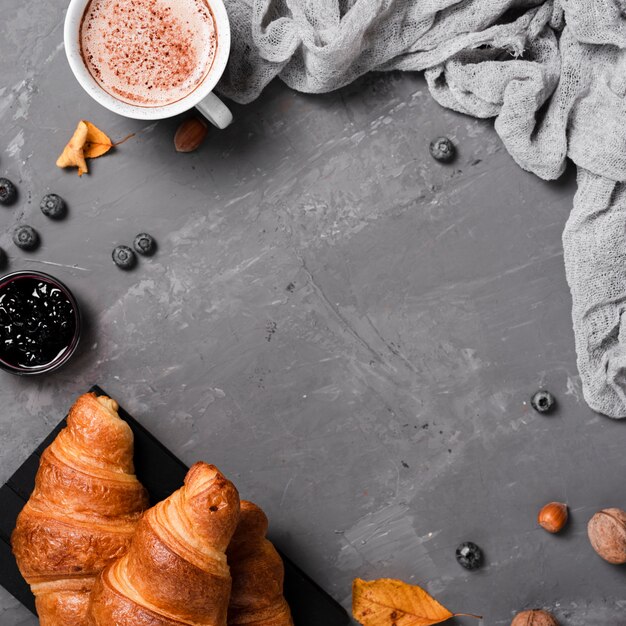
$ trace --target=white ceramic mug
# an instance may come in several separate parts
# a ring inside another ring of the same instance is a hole
[[[93,78],[85,65],[81,54],[80,35],[81,21],[89,0],[71,0],[67,12],[64,25],[64,45],[69,64],[76,78],[85,91],[101,105],[114,112],[126,117],[144,120],[154,120],[172,117],[195,107],[212,123],[219,128],[225,128],[231,123],[233,118],[230,111],[212,91],[223,73],[229,56],[231,37],[228,16],[222,0],[207,0],[214,16],[217,33],[217,49],[211,68],[200,85],[186,97],[173,103],[162,106],[146,107],[136,106],[120,101],[105,91]]]

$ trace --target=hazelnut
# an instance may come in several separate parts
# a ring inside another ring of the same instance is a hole
[[[552,502],[545,505],[540,511],[538,515],[538,522],[540,526],[550,533],[558,533],[564,527],[568,520],[568,508],[566,504],[557,502]]]
[[[626,512],[616,508],[609,508],[597,512],[590,520],[588,524],[588,535],[592,546],[598,555],[610,563],[615,564],[621,564],[626,563]]]
[[[182,122],[175,133],[174,142],[176,151],[185,153],[194,151],[200,147],[204,140],[208,131],[208,127],[205,121],[199,117],[193,117],[187,119]]]
[[[535,609],[521,612],[517,614],[511,623],[511,626],[559,626],[559,624],[555,618],[547,611]]]

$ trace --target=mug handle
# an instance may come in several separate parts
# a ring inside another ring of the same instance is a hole
[[[195,106],[201,114],[213,124],[220,129],[225,129],[233,120],[233,115],[226,105],[212,92],[211,92]]]

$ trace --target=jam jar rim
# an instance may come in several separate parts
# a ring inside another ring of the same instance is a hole
[[[38,279],[51,284],[61,289],[71,305],[74,313],[75,329],[71,342],[66,351],[61,355],[49,363],[31,368],[20,367],[13,365],[2,358],[2,354],[0,352],[0,368],[15,375],[25,376],[29,376],[52,372],[63,366],[74,354],[80,341],[81,333],[81,316],[79,306],[77,301],[71,290],[61,281],[55,277],[47,273],[34,270],[19,270],[0,276],[0,291],[9,283],[13,282],[16,279],[22,279],[29,278]]]

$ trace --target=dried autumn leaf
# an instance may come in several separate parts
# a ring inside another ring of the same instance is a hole
[[[87,137],[88,129],[84,121],[80,121],[72,137],[57,160],[56,165],[62,168],[77,166],[79,176],[88,171],[83,151],[85,142]]]
[[[84,149],[84,154],[86,158],[96,158],[108,152],[114,145],[111,140],[106,134],[91,123],[87,121],[83,121],[87,125],[88,131]]]
[[[388,579],[380,579],[372,581],[365,581],[361,579],[355,579],[353,583],[353,597],[352,610],[354,618],[364,626],[429,626],[443,622],[455,616],[468,616],[480,619],[480,616],[458,613],[453,613],[439,603],[419,586],[413,586],[398,580]]]
[[[86,158],[96,158],[108,152],[113,146],[113,144],[108,136],[94,125],[86,120],[81,120],[78,125],[72,137],[57,160],[56,165],[62,168],[71,167],[78,167],[78,172],[79,176],[89,171],[86,162]]]

